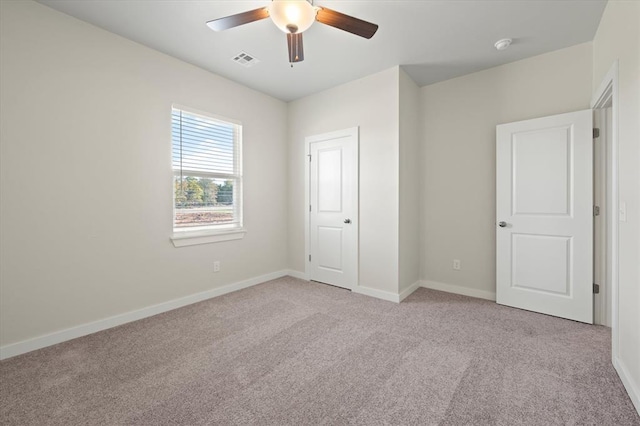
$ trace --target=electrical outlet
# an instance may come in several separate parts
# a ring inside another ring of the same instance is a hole
[[[461,270],[461,261],[459,259],[455,259],[453,260],[453,264],[452,266],[454,270]]]
[[[215,261],[213,267],[214,272],[219,272],[220,270],[220,261]]]

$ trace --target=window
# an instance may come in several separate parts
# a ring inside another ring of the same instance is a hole
[[[215,233],[215,231],[228,231],[239,230],[242,225],[241,125],[200,113],[174,107],[172,111],[172,163],[174,175],[173,187],[174,197],[174,239],[189,236]]]

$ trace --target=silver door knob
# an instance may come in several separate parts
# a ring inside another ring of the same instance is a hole
[[[503,221],[502,221],[498,223],[499,226],[504,228],[505,227],[507,226],[507,223]]]
[[[350,224],[351,222],[351,220],[347,218],[347,219],[344,220],[345,225],[346,224]]]

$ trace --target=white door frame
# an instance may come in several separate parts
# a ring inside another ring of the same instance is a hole
[[[611,179],[607,164],[607,159],[611,154],[611,109],[593,109],[593,127],[599,129],[599,137],[593,139],[594,167],[593,171],[594,197],[594,205],[599,207],[599,215],[594,214],[593,244],[594,261],[593,282],[600,285],[600,290],[598,294],[594,294],[594,324],[611,327],[611,284],[607,275],[607,270],[611,270],[610,261],[607,256],[611,249],[606,246],[612,244],[608,235],[607,223],[614,219],[614,210],[607,193],[608,186]]]
[[[612,349],[612,362],[615,368],[619,371],[618,358],[618,308],[619,304],[618,295],[618,276],[619,272],[618,257],[618,228],[619,216],[618,212],[619,206],[618,149],[618,61],[615,60],[592,98],[591,106],[593,110],[605,108],[610,104],[612,109],[611,132],[611,158],[607,158],[607,166],[611,171],[611,180],[608,184],[606,190],[610,197],[613,216],[610,221],[610,225],[606,232],[607,238],[611,240],[610,250],[606,248],[606,255],[610,260],[611,267],[607,274],[608,280],[611,284],[611,327]]]
[[[305,272],[304,274],[305,280],[309,281],[311,277],[311,272],[309,259],[310,253],[310,216],[309,212],[310,198],[310,144],[321,139],[332,139],[342,137],[355,135],[356,141],[355,153],[356,159],[356,194],[359,194],[359,127],[355,127],[346,129],[305,137],[305,202],[304,206],[305,216],[305,256],[304,260],[305,266]],[[355,230],[357,237],[357,241],[359,241],[359,200],[356,204],[358,209],[356,212],[356,219],[353,225],[357,228]],[[356,254],[357,263],[355,270],[355,279],[354,288],[359,285],[359,253]],[[355,247],[359,251],[359,242]]]

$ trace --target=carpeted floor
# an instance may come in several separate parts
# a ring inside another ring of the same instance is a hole
[[[287,277],[234,293],[0,362],[0,422],[4,425],[81,425],[232,424],[288,425],[322,424],[399,425],[519,424],[640,425],[640,420],[610,363],[610,333],[607,329],[500,306],[490,302],[420,288],[400,305],[382,301],[328,286]]]

